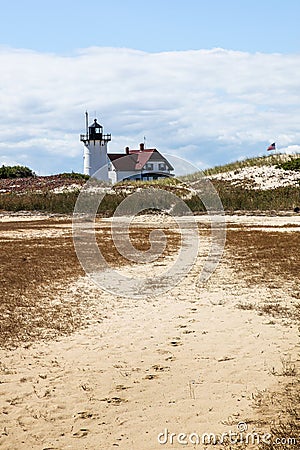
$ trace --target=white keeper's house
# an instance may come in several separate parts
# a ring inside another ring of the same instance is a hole
[[[161,178],[167,178],[175,176],[172,172],[174,169],[168,160],[155,148],[146,148],[144,143],[140,144],[138,149],[125,148],[125,153],[108,153],[107,148],[108,142],[111,141],[111,134],[104,134],[102,127],[95,118],[92,125],[88,126],[88,113],[86,113],[86,133],[80,135],[80,139],[84,144],[84,174],[94,176],[98,179],[103,181],[115,183],[124,180],[155,180]]]

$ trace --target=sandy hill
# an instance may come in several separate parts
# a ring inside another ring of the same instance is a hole
[[[285,186],[295,186],[299,185],[300,177],[300,171],[292,170],[286,170],[278,167],[280,164],[300,157],[299,154],[288,155],[286,154],[280,154],[257,158],[253,158],[214,168],[206,171],[208,177],[212,180],[221,180],[229,182],[233,185],[240,186],[250,189],[262,190],[273,189]]]

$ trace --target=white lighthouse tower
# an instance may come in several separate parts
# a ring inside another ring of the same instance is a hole
[[[94,119],[94,123],[88,127],[88,112],[86,112],[86,134],[80,134],[80,141],[84,143],[84,174],[91,176],[94,176],[98,179],[105,181],[109,181],[108,174],[107,145],[110,140],[111,142],[111,134],[103,134],[103,127],[97,123],[97,119]]]

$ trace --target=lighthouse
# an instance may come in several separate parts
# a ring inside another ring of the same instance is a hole
[[[84,143],[84,175],[95,176],[98,180],[109,181],[108,174],[107,144],[111,139],[111,134],[103,134],[103,127],[98,123],[96,117],[92,125],[88,126],[89,119],[88,118],[88,112],[86,112],[86,134],[80,134],[80,141]]]

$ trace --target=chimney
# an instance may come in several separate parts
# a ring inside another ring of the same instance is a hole
[[[128,145],[125,149],[125,152],[128,156],[129,152],[129,148]]]
[[[144,143],[140,143],[140,151],[143,151],[144,149]]]

